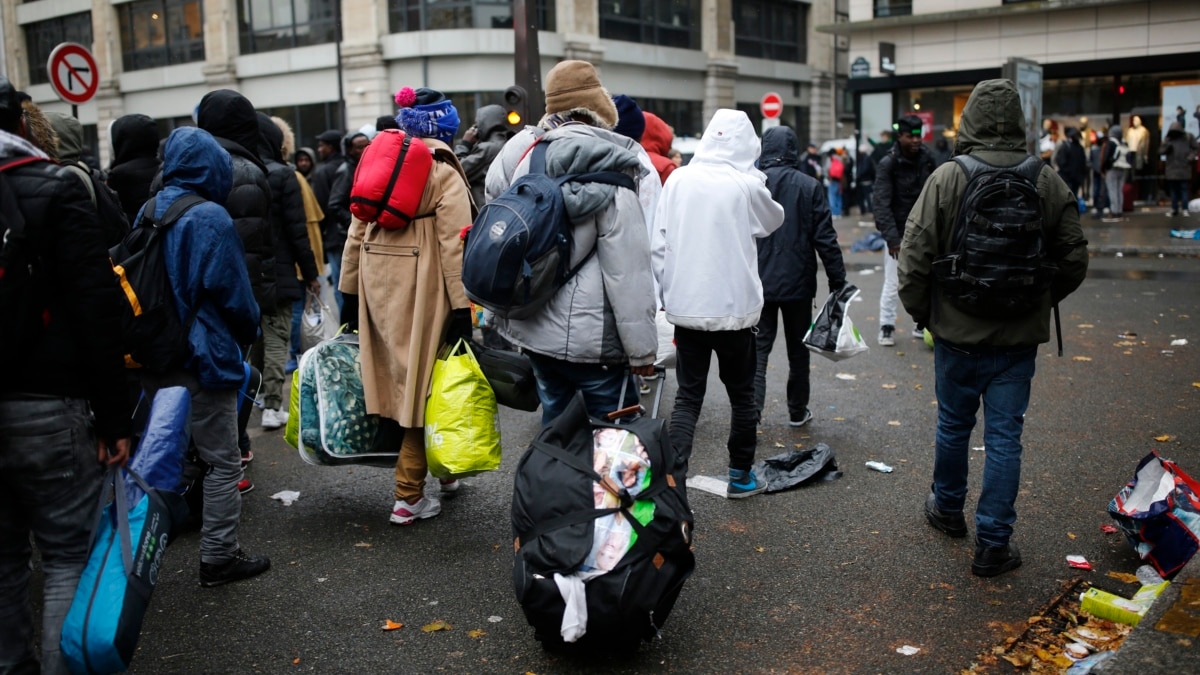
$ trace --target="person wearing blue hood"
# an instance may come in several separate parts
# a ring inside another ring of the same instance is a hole
[[[167,232],[163,244],[163,255],[179,318],[187,328],[191,354],[182,370],[143,376],[143,385],[149,397],[165,386],[187,386],[192,396],[191,436],[199,458],[211,467],[204,477],[204,504],[200,548],[200,585],[214,586],[251,577],[266,571],[271,564],[266,557],[250,557],[241,550],[237,536],[242,501],[237,487],[242,474],[238,444],[237,396],[244,377],[242,346],[255,341],[261,315],[246,268],[242,243],[234,221],[223,207],[232,194],[234,169],[229,153],[206,131],[190,126],[176,129],[167,139],[164,155],[162,191],[142,209],[152,208],[155,218],[162,218],[174,202],[189,194],[208,200],[188,208]]]

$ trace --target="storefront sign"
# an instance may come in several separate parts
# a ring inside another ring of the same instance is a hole
[[[881,72],[887,75],[895,75],[896,71],[895,54],[895,43],[879,42],[879,49],[880,63],[879,67]]]
[[[866,78],[870,78],[870,66],[868,60],[864,57],[860,56],[851,64],[849,77],[853,79]]]

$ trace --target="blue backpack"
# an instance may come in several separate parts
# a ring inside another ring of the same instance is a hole
[[[567,182],[602,183],[636,191],[638,185],[630,175],[615,171],[605,171],[565,175],[551,179],[545,172],[545,155],[549,142],[539,138],[531,149],[529,173],[516,180],[506,191],[483,207],[474,221],[465,245],[462,278],[467,297],[505,319],[522,319],[530,317],[558,291],[595,254],[595,247],[575,266],[571,266],[574,225],[567,214],[561,188]]]

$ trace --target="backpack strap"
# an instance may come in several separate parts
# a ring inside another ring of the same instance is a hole
[[[190,209],[209,200],[193,193],[185,193],[175,200],[166,210],[161,218],[155,218],[154,214],[156,207],[156,197],[152,197],[145,203],[139,223],[139,227],[144,226],[165,230],[171,227]]]

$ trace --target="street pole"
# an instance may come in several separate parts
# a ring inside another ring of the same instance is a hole
[[[347,112],[344,94],[342,49],[343,33],[342,0],[337,0],[336,5],[336,63],[338,94],[338,109],[341,120],[339,126],[344,130],[348,130]]]
[[[526,123],[536,125],[545,108],[544,95],[541,84],[539,42],[538,44],[537,0],[513,0],[513,15],[515,46],[514,52],[515,62],[515,84],[524,88],[527,94],[528,114]]]

